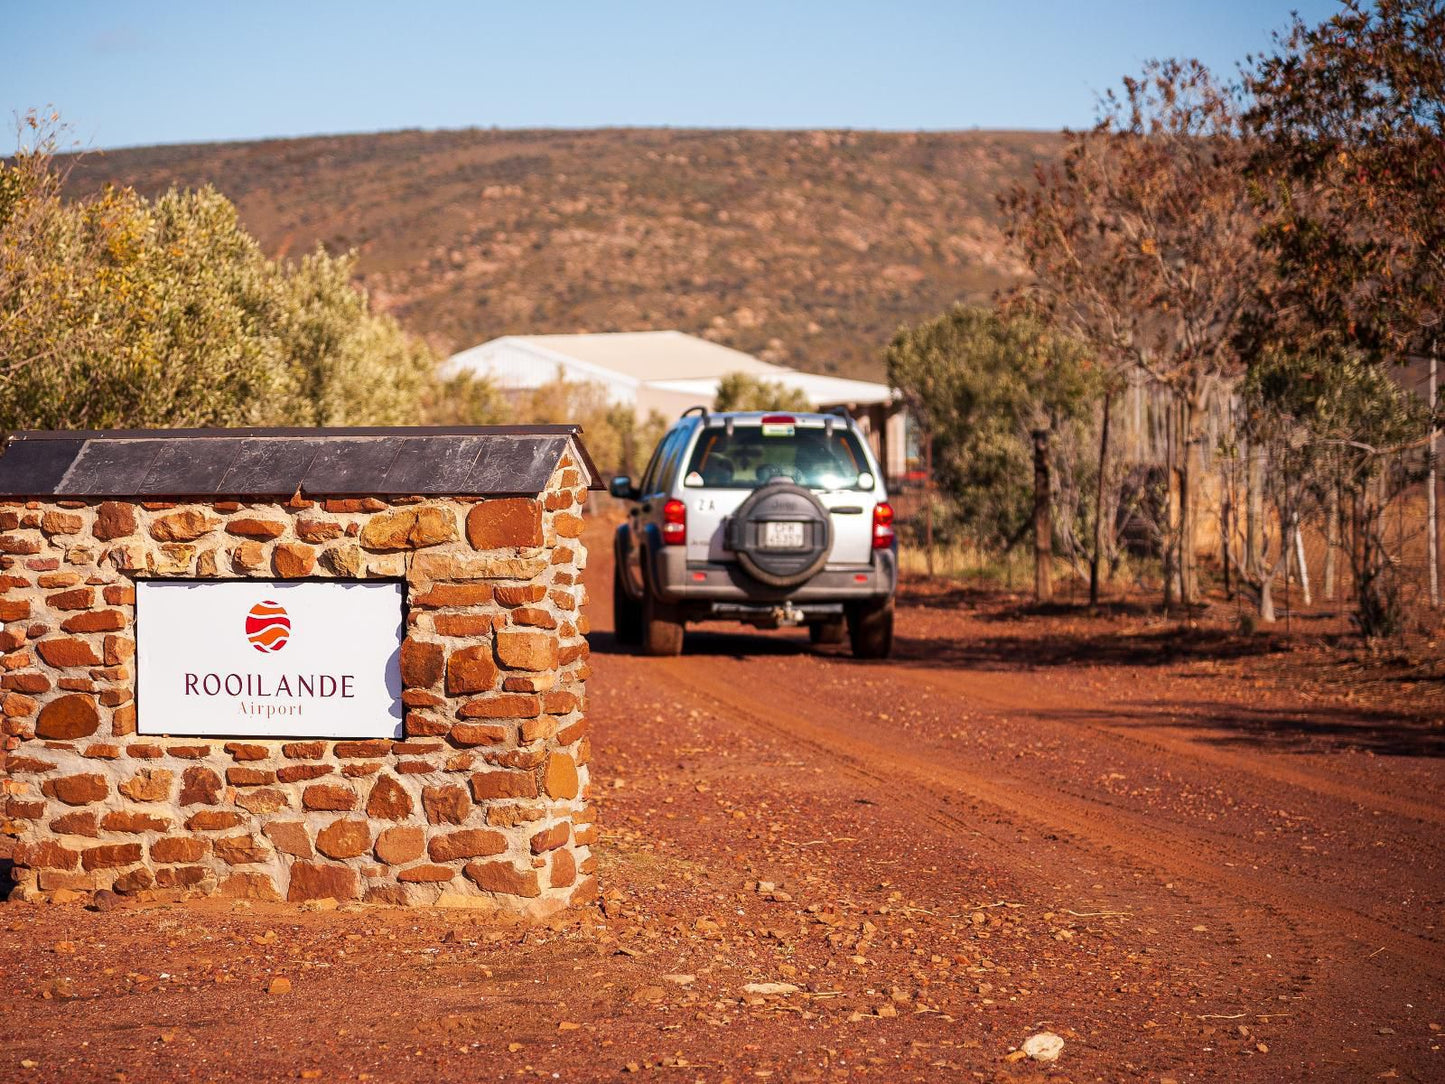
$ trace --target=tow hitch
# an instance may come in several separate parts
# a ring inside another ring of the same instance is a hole
[[[786,603],[780,606],[774,607],[773,614],[778,628],[795,627],[803,623],[805,616],[802,611],[798,610],[790,603]]]

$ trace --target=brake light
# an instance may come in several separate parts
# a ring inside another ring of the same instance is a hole
[[[760,422],[765,425],[796,425],[796,419],[793,415],[779,414],[764,415]]]
[[[686,506],[683,501],[676,499],[669,499],[663,507],[663,515],[662,534],[664,543],[668,545],[681,545],[686,543]]]
[[[877,549],[886,549],[891,547],[895,542],[894,511],[888,502],[879,502],[874,506],[872,548]]]

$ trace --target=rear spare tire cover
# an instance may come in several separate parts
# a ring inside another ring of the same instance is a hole
[[[733,516],[729,532],[730,543],[743,569],[760,583],[774,587],[793,587],[804,583],[824,567],[831,552],[833,537],[831,516],[810,490],[784,479],[765,484],[748,497]],[[769,524],[798,524],[802,529],[796,545],[783,538],[783,534],[798,536],[798,527],[770,528]]]

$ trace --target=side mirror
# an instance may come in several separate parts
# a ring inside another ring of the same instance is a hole
[[[609,483],[609,493],[616,498],[627,500],[637,500],[640,494],[629,476],[615,476]]]

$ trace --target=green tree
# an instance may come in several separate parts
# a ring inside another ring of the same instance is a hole
[[[789,388],[781,382],[769,381],[741,372],[724,375],[719,382],[714,408],[718,411],[811,411],[812,405],[800,389]]]
[[[898,330],[887,350],[888,381],[900,390],[935,448],[934,469],[967,525],[984,546],[1010,546],[1032,525],[1035,540],[1036,593],[1041,600],[1051,595],[1052,444],[1063,430],[1088,416],[1098,388],[1090,357],[1080,342],[1051,332],[1037,317],[1024,313],[1004,313],[959,305],[931,321]]]
[[[1279,540],[1272,557],[1252,570],[1227,550],[1242,578],[1258,592],[1261,618],[1273,621],[1272,585],[1288,557],[1289,546],[1302,521],[1328,507],[1334,494],[1344,492],[1355,503],[1356,540],[1349,550],[1359,595],[1358,623],[1366,637],[1399,633],[1403,624],[1397,566],[1385,544],[1385,512],[1418,475],[1395,469],[1406,451],[1421,443],[1421,434],[1428,426],[1428,410],[1420,399],[1390,378],[1387,372],[1354,349],[1300,354],[1272,348],[1255,362],[1242,388],[1246,435],[1267,459],[1266,490],[1272,505]]]
[[[150,202],[129,189],[109,189],[93,198],[66,202],[55,161],[56,117],[31,114],[16,158],[0,164],[0,428],[102,428],[261,425],[338,425],[419,422],[428,403],[444,405],[437,359],[424,343],[406,334],[390,317],[372,312],[367,298],[351,281],[354,258],[317,252],[293,266],[269,260],[242,226],[234,205],[213,189],[169,192]],[[478,385],[467,389],[473,407],[487,395]]]

